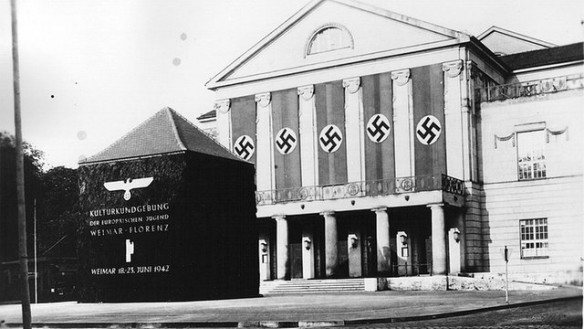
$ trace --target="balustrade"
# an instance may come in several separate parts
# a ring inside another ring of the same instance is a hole
[[[486,102],[501,101],[509,99],[539,95],[584,88],[584,75],[571,75],[569,76],[563,76],[544,79],[534,80],[517,83],[493,86],[491,87],[477,89],[476,96],[479,97],[481,102]]]
[[[445,175],[439,176],[420,176],[402,177],[389,179],[354,182],[342,184],[315,186],[307,186],[256,192],[256,201],[257,205],[266,205],[276,203],[280,203],[300,201],[316,201],[362,197],[390,195],[415,192],[439,190],[458,195],[464,195],[464,185],[461,180]]]

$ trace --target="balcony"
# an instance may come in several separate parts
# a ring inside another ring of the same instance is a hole
[[[415,176],[378,180],[354,182],[343,184],[316,186],[308,186],[256,192],[256,204],[259,206],[282,203],[305,201],[319,201],[350,198],[383,196],[426,191],[442,191],[461,196],[464,196],[464,183],[460,180],[443,174],[439,176]]]
[[[487,102],[502,101],[510,99],[555,93],[565,91],[580,89],[584,88],[584,75],[580,74],[581,75],[575,75],[563,76],[545,79],[535,80],[512,84],[500,85],[484,88],[478,88],[475,95],[480,102]]]

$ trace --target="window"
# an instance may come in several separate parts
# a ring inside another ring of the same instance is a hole
[[[532,219],[520,220],[520,230],[521,234],[520,238],[521,248],[521,258],[548,257],[548,231],[547,218],[540,218],[538,219]]]
[[[309,40],[306,54],[309,55],[347,48],[353,48],[353,39],[347,29],[341,26],[333,25],[328,25],[314,32]]]
[[[545,130],[536,130],[538,131],[533,131],[517,133],[518,172],[519,180],[525,180],[545,178],[546,176],[546,168],[544,148],[545,142]]]

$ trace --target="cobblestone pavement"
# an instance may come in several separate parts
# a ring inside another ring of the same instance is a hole
[[[558,325],[538,324],[532,325],[508,326],[468,326],[446,327],[413,327],[401,326],[395,327],[391,326],[377,327],[351,327],[349,328],[370,329],[377,329],[381,328],[386,329],[573,329],[582,329],[582,327],[567,327]],[[330,327],[334,329],[346,328],[348,327]]]

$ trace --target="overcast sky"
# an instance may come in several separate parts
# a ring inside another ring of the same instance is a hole
[[[212,109],[215,96],[203,86],[213,76],[306,4],[308,0],[90,0],[18,0],[23,138],[45,153],[49,165],[75,167],[80,157],[96,154],[166,105],[171,107],[195,123],[197,116]],[[583,41],[584,1],[495,0],[481,1],[457,0],[450,1],[420,0],[361,0],[402,14],[475,35],[494,25],[559,45]],[[14,132],[10,22],[10,0],[0,0],[0,131]]]

